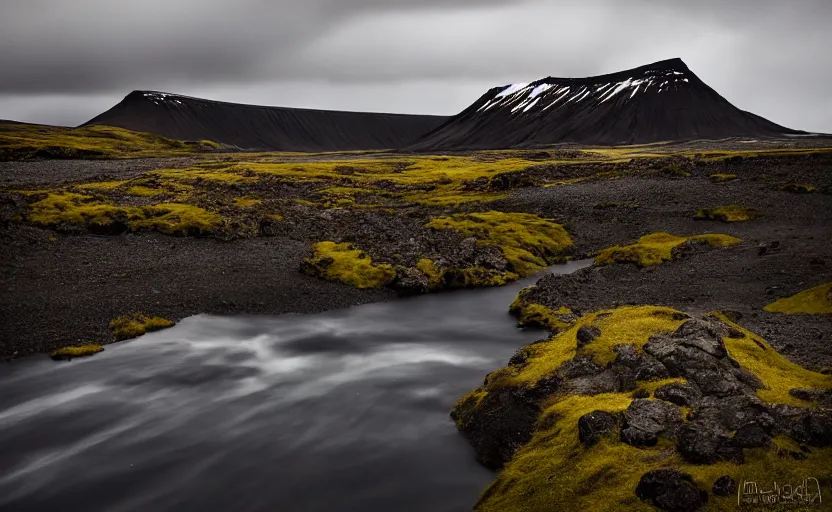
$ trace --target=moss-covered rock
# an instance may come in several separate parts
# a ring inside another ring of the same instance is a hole
[[[377,264],[364,252],[347,243],[337,243],[330,241],[324,241],[313,245],[314,256],[305,260],[303,270],[307,273],[330,280],[342,282],[358,288],[374,288],[383,287],[391,283],[396,277],[396,272],[390,264]]]
[[[554,331],[558,331],[567,328],[577,317],[570,309],[563,306],[557,309],[552,309],[541,304],[536,303],[529,299],[529,294],[534,290],[534,286],[525,288],[519,292],[517,296],[510,306],[509,312],[517,318],[519,327],[535,327],[548,329]]]
[[[174,322],[161,317],[146,315],[142,313],[133,313],[113,319],[110,323],[109,326],[116,340],[124,340],[138,337],[148,332],[159,330],[173,326]]]
[[[825,488],[832,484],[832,477],[824,468],[832,467],[832,411],[816,408],[814,403],[787,392],[799,382],[824,394],[832,391],[832,377],[807,371],[783,358],[758,336],[716,313],[700,321],[672,309],[650,306],[629,306],[585,315],[549,340],[524,347],[508,366],[489,374],[483,385],[458,402],[451,414],[461,432],[469,439],[480,460],[492,467],[503,467],[495,482],[486,489],[474,509],[482,511],[543,510],[644,511],[655,505],[667,510],[677,510],[679,499],[701,507],[707,502],[708,510],[736,510],[736,497],[720,492],[706,495],[727,477],[735,481],[800,482],[810,474]],[[582,348],[576,341],[578,329],[595,326],[602,334]],[[685,406],[660,398],[678,395],[670,392],[672,386],[690,389],[683,394]],[[635,389],[645,398],[633,399]]]
[[[491,211],[482,213],[458,214],[449,217],[440,217],[431,220],[425,227],[436,229],[454,229],[468,236],[476,238],[479,244],[495,246],[500,248],[509,264],[509,271],[521,276],[528,276],[554,263],[562,261],[573,242],[563,226],[531,214]]]
[[[708,234],[685,237],[664,233],[654,233],[640,238],[638,242],[623,246],[614,246],[600,251],[595,258],[595,264],[631,263],[641,267],[645,267],[673,260],[675,249],[683,244],[699,244],[711,248],[727,247],[741,243],[740,239],[725,234]]]

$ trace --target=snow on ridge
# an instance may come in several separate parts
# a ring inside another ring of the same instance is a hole
[[[606,102],[626,91],[627,99],[634,99],[637,94],[660,93],[677,89],[683,83],[690,83],[689,74],[678,70],[647,69],[643,74],[630,76],[622,80],[603,83],[584,83],[580,81],[549,79],[528,83],[517,83],[504,86],[493,97],[478,108],[477,112],[484,112],[495,108],[509,110],[512,114],[520,112],[527,113],[533,109],[546,110],[559,105],[578,104],[587,100],[595,105]]]

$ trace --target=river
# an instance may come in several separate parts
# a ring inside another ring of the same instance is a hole
[[[448,417],[455,400],[480,384],[487,373],[505,364],[518,347],[545,336],[541,330],[519,330],[506,310],[519,290],[535,282],[539,275],[501,288],[456,291],[415,297],[310,315],[220,317],[203,315],[187,318],[174,327],[111,346],[95,357],[55,363],[42,355],[0,365],[0,510],[41,511],[369,511],[468,511],[494,475],[476,463],[473,452]],[[585,261],[552,267],[547,272],[568,273],[588,265]]]

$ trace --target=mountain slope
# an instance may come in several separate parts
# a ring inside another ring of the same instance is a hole
[[[406,146],[447,119],[439,116],[348,112],[257,106],[221,102],[151,91],[134,91],[114,107],[89,121],[84,125],[106,125],[159,134],[179,140],[197,140],[206,139],[247,149],[320,152],[333,151],[392,149]]]
[[[584,78],[546,78],[531,83],[492,88],[471,106],[424,137],[409,149],[415,150],[488,149],[532,146],[568,142],[587,144],[636,144],[671,140],[714,139],[739,136],[772,137],[804,133],[785,128],[753,114],[738,109],[702,81],[679,59],[672,59],[613,74]]]

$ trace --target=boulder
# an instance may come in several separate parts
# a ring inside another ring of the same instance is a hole
[[[697,387],[686,383],[672,383],[659,387],[654,393],[654,397],[663,400],[670,402],[679,406],[691,406],[697,402],[701,397],[701,393]]]
[[[584,415],[578,420],[578,432],[579,440],[583,446],[589,447],[595,444],[603,437],[616,430],[618,426],[618,422],[615,415],[608,412],[597,410]]]
[[[699,489],[695,484],[691,476],[678,470],[670,469],[660,469],[647,472],[641,478],[636,488],[636,496],[642,500],[650,502],[662,511],[671,512],[692,512],[700,509],[708,502],[708,492]]]
[[[675,406],[669,403],[655,400],[635,399],[624,413],[624,420],[621,431],[621,441],[634,446],[653,446],[657,443],[660,436],[673,438],[677,429],[682,423],[680,410]]]
[[[583,326],[578,329],[576,334],[577,340],[577,345],[579,348],[587,345],[592,342],[596,339],[601,335],[601,331],[598,327],[592,326]]]
[[[712,493],[717,496],[723,496],[721,497],[729,496],[737,492],[737,483],[730,475],[725,475],[718,478],[713,485],[712,489]]]

